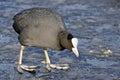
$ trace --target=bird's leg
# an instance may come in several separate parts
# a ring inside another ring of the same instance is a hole
[[[46,57],[46,62],[43,62],[48,65],[45,67],[49,70],[51,70],[51,68],[56,69],[61,69],[65,70],[69,68],[69,65],[67,64],[51,64],[48,54],[46,49],[44,49],[45,59]]]
[[[23,70],[32,72],[33,70],[34,72],[37,67],[38,66],[30,66],[22,65],[22,61],[23,51],[25,47],[21,45],[20,47],[20,51],[19,55],[20,53],[19,57],[18,68],[17,67],[18,72],[23,73]]]
[[[46,49],[44,49],[44,52],[46,60],[46,65],[47,63],[46,68],[49,70],[51,70],[50,65],[51,63]]]

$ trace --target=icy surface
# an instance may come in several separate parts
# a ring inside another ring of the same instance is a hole
[[[0,80],[120,80],[120,1],[118,0],[0,0]],[[79,39],[79,44],[78,48],[79,50],[80,56],[81,57],[77,58],[73,55],[73,53],[67,50],[61,51],[57,51],[49,49],[48,50],[49,55],[52,62],[55,63],[67,63],[70,65],[70,69],[65,71],[59,70],[53,70],[50,72],[45,72],[45,65],[41,64],[41,61],[45,60],[43,52],[41,48],[27,47],[26,48],[24,52],[23,59],[23,64],[29,65],[41,65],[41,68],[37,70],[36,74],[33,74],[25,72],[24,74],[19,74],[16,70],[16,64],[18,60],[19,54],[19,47],[20,45],[17,39],[17,35],[13,29],[12,26],[13,21],[12,19],[14,15],[22,10],[27,9],[33,7],[43,7],[50,8],[58,12],[62,17],[67,27],[68,31],[72,33],[73,35]]]

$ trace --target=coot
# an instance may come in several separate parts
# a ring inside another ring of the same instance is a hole
[[[62,20],[59,14],[55,12],[54,11],[47,8],[30,8],[32,9],[27,9],[22,11],[14,16],[13,20],[14,20],[13,26],[14,30],[18,33],[18,39],[21,45],[20,53],[19,58],[18,72],[22,72],[22,70],[33,71],[35,70],[36,66],[28,66],[22,65],[22,59],[23,51],[25,46],[31,46],[40,47],[44,49],[45,58],[46,58],[47,69],[55,68],[60,69],[67,69],[70,67],[66,64],[51,64],[47,51],[47,48],[50,48],[56,50],[62,50],[67,49],[73,51],[76,56],[78,57],[79,55],[77,48],[78,43],[78,39],[73,37],[73,35],[66,30],[65,25]]]

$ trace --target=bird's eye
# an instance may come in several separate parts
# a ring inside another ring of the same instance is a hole
[[[72,34],[68,34],[67,40],[68,39],[72,39],[73,38]]]

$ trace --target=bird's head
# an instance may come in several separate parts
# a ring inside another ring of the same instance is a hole
[[[73,51],[74,54],[78,57],[79,57],[79,53],[77,48],[78,46],[78,39],[73,37],[73,35],[72,34],[65,31],[61,31],[63,32],[60,32],[59,36],[60,42],[60,44],[63,48]]]

